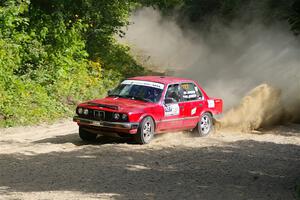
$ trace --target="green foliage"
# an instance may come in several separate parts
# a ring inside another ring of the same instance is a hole
[[[163,1],[159,0],[140,0],[139,3],[144,6],[152,6],[157,7],[162,10],[165,11],[165,10],[169,10],[169,11],[175,8],[175,9],[181,7],[185,1],[183,0],[167,0]]]
[[[7,0],[0,2],[0,126],[8,126],[30,124],[35,124],[39,122],[52,120],[73,114],[75,105],[80,101],[102,97],[106,90],[112,87],[124,77],[145,73],[144,69],[136,63],[134,59],[130,56],[128,48],[117,43],[113,36],[119,33],[120,28],[127,24],[127,19],[130,11],[135,4],[121,1],[71,0],[58,1],[38,0]]]
[[[293,5],[292,4],[291,14],[288,19],[291,26],[291,30],[297,35],[299,35],[300,33],[300,0],[296,0],[298,1],[295,1]]]
[[[209,26],[216,19],[228,25],[246,11],[249,20],[258,16],[266,23],[272,23],[277,20],[287,20],[291,24],[291,28],[297,35],[300,31],[300,5],[299,0],[268,0],[258,1],[236,0],[170,0],[166,1],[152,0],[47,0],[0,0],[0,126],[8,126],[28,124],[32,124],[71,115],[76,104],[80,101],[103,96],[107,89],[111,88],[122,79],[130,76],[141,75],[149,73],[133,59],[129,52],[129,47],[117,43],[115,35],[123,36],[122,27],[128,25],[128,19],[132,10],[140,6],[151,6],[162,9],[166,15],[172,14],[173,10],[180,11],[179,18],[194,22]]]

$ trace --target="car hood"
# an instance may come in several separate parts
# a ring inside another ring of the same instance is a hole
[[[145,109],[147,107],[151,107],[156,104],[149,102],[145,102],[137,100],[127,99],[129,98],[111,97],[107,97],[102,99],[97,99],[86,102],[83,105],[91,107],[96,107],[101,108],[106,110],[108,109],[109,110],[121,112],[130,112],[141,111]]]

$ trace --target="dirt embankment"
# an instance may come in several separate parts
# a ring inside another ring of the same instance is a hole
[[[300,125],[281,126],[266,132],[253,134],[228,131],[219,131],[207,138],[194,138],[182,133],[171,133],[157,136],[150,145],[133,145],[130,140],[103,138],[93,144],[86,144],[79,139],[76,125],[69,120],[49,126],[28,127],[5,129],[0,129],[0,199],[159,199],[231,199],[295,199],[294,189],[295,181],[300,172]]]

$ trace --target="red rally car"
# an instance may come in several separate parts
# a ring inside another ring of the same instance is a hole
[[[79,104],[76,110],[76,115],[73,119],[79,126],[79,135],[82,140],[87,141],[95,140],[98,134],[111,134],[116,133],[122,136],[132,135],[137,143],[144,144],[149,143],[155,134],[165,132],[185,130],[193,130],[198,136],[206,136],[213,130],[213,115],[222,113],[223,100],[215,98],[210,98],[200,86],[198,83],[192,80],[174,77],[160,76],[142,76],[140,77],[135,77],[125,80],[113,90],[108,92],[108,96],[104,98],[89,101]]]

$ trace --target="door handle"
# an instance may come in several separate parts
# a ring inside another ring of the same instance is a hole
[[[183,109],[185,107],[183,106],[179,106],[180,109]]]
[[[201,103],[198,105],[201,107],[204,105]]]

